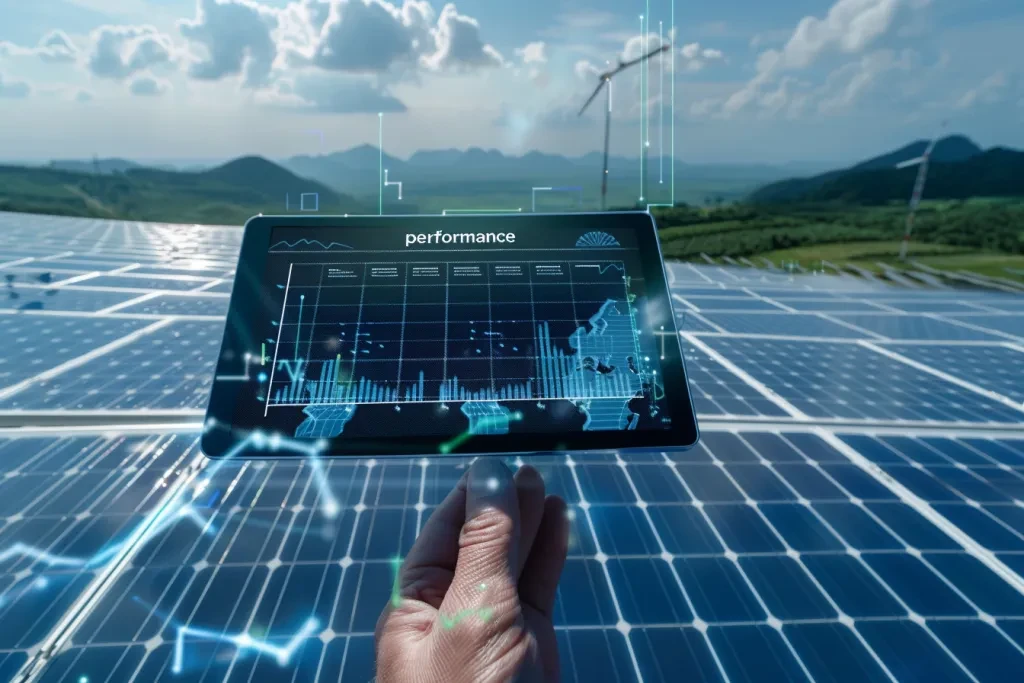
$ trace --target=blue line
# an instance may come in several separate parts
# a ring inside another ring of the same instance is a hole
[[[206,504],[206,508],[212,508],[216,503],[219,498],[221,493],[221,489],[216,489]]]
[[[331,242],[326,245],[318,240],[311,240],[303,238],[292,243],[283,240],[271,246],[269,250],[272,251],[280,248],[285,249],[290,249],[295,248],[301,245],[308,246],[318,245],[325,250],[329,250],[335,247],[341,247],[347,249],[353,249],[351,246],[336,242]]]

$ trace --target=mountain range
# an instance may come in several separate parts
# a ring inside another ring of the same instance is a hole
[[[407,196],[465,193],[465,183],[503,184],[506,191],[520,193],[528,198],[532,187],[562,186],[583,187],[596,198],[604,156],[597,151],[576,158],[534,151],[519,156],[507,155],[498,150],[473,147],[465,150],[449,149],[418,151],[405,160],[389,155],[370,145],[363,145],[348,150],[321,155],[300,155],[281,160],[281,164],[298,175],[314,179],[332,188],[359,196],[377,195],[380,169],[387,169],[388,181],[402,181]],[[795,172],[820,171],[828,167],[821,165],[774,166],[763,164],[688,164],[676,160],[675,167],[677,177],[685,177],[693,187],[735,198],[764,183],[783,178]],[[640,162],[639,157],[609,156],[609,173],[614,192],[623,187],[624,195],[635,199],[640,186]],[[647,167],[649,187],[666,184],[672,173],[672,158],[650,155]]]
[[[752,193],[748,200],[757,203],[840,201],[858,203],[879,203],[909,199],[919,172],[919,165],[913,164],[900,168],[901,164],[920,159],[930,143],[925,140],[920,140],[899,149],[867,160],[849,167],[808,177],[794,178],[768,184]],[[933,199],[962,199],[979,196],[997,197],[1024,196],[1024,152],[998,147],[985,150],[963,135],[954,135],[937,140],[931,155],[924,196]]]
[[[316,209],[323,213],[367,213],[369,205],[314,181],[299,177],[278,165],[261,157],[243,157],[214,168],[195,172],[175,171],[129,166],[118,172],[108,163],[108,172],[84,172],[51,167],[0,166],[0,210],[174,222],[240,225],[257,213],[294,213]]]

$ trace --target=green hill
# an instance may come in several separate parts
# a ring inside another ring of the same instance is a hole
[[[917,167],[897,169],[898,164],[921,157],[929,145],[928,141],[920,140],[901,148],[864,161],[845,169],[834,170],[807,178],[792,178],[765,185],[751,194],[750,201],[757,203],[769,203],[814,200],[847,199],[846,193],[855,197],[861,194],[856,188],[860,183],[874,188],[865,194],[872,196],[881,195],[879,187],[886,185],[890,188],[885,199],[851,199],[851,201],[885,201],[891,199],[908,199],[917,173]],[[958,166],[975,162],[971,169],[986,167],[990,161],[980,147],[964,136],[954,135],[939,140],[931,154],[933,170],[943,165]],[[931,189],[932,178],[929,174],[929,196],[941,198],[961,198],[978,195],[997,196],[987,191],[946,195]]]
[[[972,197],[1024,197],[1024,153],[1003,148],[996,148],[957,163],[931,163],[924,195],[930,199],[966,199]],[[865,204],[876,204],[909,199],[918,173],[917,166],[900,169],[892,168],[848,172],[829,179],[818,187],[803,194],[799,199],[813,201],[841,201]]]
[[[368,208],[351,197],[337,192],[317,182],[300,177],[262,157],[243,157],[212,169],[196,172],[183,172],[134,167],[123,172],[97,175],[51,168],[0,166],[0,210],[168,222],[240,225],[256,213],[287,213],[300,211],[300,195],[316,193],[320,213],[364,213]],[[307,208],[316,200],[307,196]]]

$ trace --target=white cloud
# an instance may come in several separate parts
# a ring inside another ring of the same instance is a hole
[[[0,98],[7,98],[18,99],[27,97],[31,93],[32,89],[29,83],[22,81],[14,81],[6,80],[0,73]]]
[[[792,69],[805,68],[814,62],[818,56],[827,51],[834,50],[848,54],[859,53],[892,28],[901,0],[838,0],[831,8],[824,19],[808,16],[800,21],[789,40],[781,50],[779,66]]]
[[[301,40],[291,41],[287,48],[292,54],[294,62],[309,63],[328,70],[352,73],[367,72],[379,73],[387,70],[397,63],[414,64],[416,56],[431,46],[430,29],[435,17],[433,9],[427,1],[408,0],[400,7],[383,0],[334,0],[328,4],[324,3],[308,18],[313,31],[300,29],[300,33],[316,33],[308,45],[302,45]],[[315,28],[322,15],[324,20],[320,28]],[[326,6],[326,17],[322,14]]]
[[[979,104],[992,104],[1000,102],[1010,82],[1005,71],[999,71],[984,79],[976,86],[967,90],[957,101],[955,105],[956,109],[967,109]]]
[[[170,89],[170,85],[166,80],[158,78],[147,72],[140,74],[131,80],[129,86],[129,90],[133,95],[144,96],[157,96],[165,93]]]
[[[546,43],[542,41],[537,41],[528,44],[521,48],[515,48],[515,54],[521,59],[524,64],[542,64],[547,62],[546,47]]]
[[[766,50],[759,55],[756,62],[756,75],[741,88],[722,102],[722,113],[727,116],[735,114],[758,102],[766,105],[769,110],[788,89],[788,85],[780,81],[785,73],[804,70],[815,64],[825,54],[860,54],[894,29],[900,10],[905,6],[915,10],[925,6],[928,0],[836,0],[824,18],[806,16],[798,23],[788,40],[781,48]],[[873,77],[864,72],[859,79],[865,84]],[[844,96],[840,95],[831,106],[842,106]],[[854,83],[853,88],[863,87]],[[872,68],[870,64],[861,70]]]
[[[150,26],[119,26],[107,25],[98,28],[91,33],[91,48],[87,62],[88,69],[95,75],[116,80],[122,80],[139,72],[157,65],[169,63],[174,60],[174,48],[169,37]]]
[[[698,42],[692,42],[684,45],[675,51],[676,69],[687,72],[699,72],[712,62],[724,61],[725,55],[721,50],[704,47]],[[671,32],[663,38],[656,33],[649,33],[645,38],[642,34],[631,36],[626,40],[622,55],[622,60],[627,61],[638,58],[655,50],[664,44],[671,44],[673,36]],[[668,64],[666,53],[661,53],[651,58],[651,64],[656,65],[666,59],[666,69]]]
[[[821,99],[818,108],[820,112],[825,113],[843,111],[855,104],[863,95],[878,85],[884,75],[893,71],[909,71],[912,67],[914,55],[908,51],[898,54],[891,50],[879,50],[865,55],[859,60],[841,67],[830,74],[819,94]]]
[[[578,60],[574,66],[574,73],[579,79],[591,80],[601,74],[602,70],[588,60]]]
[[[313,72],[290,78],[279,79],[272,88],[261,91],[256,95],[257,101],[266,104],[319,113],[345,114],[382,112],[386,113],[407,111],[405,105],[385,89],[375,85],[366,79],[356,76],[318,72]]]
[[[700,71],[711,62],[724,61],[724,54],[721,50],[703,47],[698,43],[691,43],[683,46],[678,52],[682,59],[678,62],[684,70],[692,72]]]
[[[210,80],[239,75],[247,88],[267,88],[290,69],[315,69],[346,74],[383,75],[400,78],[411,75],[418,67],[430,71],[457,70],[505,64],[497,49],[481,40],[479,23],[474,18],[459,14],[454,4],[447,4],[438,16],[428,0],[405,0],[401,5],[384,0],[294,0],[280,9],[252,0],[197,0],[196,18],[179,22],[180,33],[199,51],[189,70],[194,78]]]
[[[10,55],[15,56],[33,56],[49,62],[74,62],[78,57],[78,49],[71,40],[63,31],[53,30],[43,36],[36,47],[27,48],[5,41],[0,41],[0,56]]]
[[[434,39],[435,51],[422,57],[421,62],[425,67],[433,71],[448,70],[458,70],[475,67],[500,66],[504,65],[504,57],[492,46],[483,42],[480,33],[480,23],[475,19],[465,15],[460,15],[453,3],[448,3],[443,9],[438,19],[436,28],[430,29]]]
[[[249,87],[257,87],[267,84],[278,49],[271,33],[278,24],[278,11],[251,0],[197,0],[197,13],[194,19],[181,20],[177,25],[182,36],[201,49],[202,54],[192,60],[189,70],[191,77],[201,80],[218,80],[227,76],[242,75],[244,84]]]

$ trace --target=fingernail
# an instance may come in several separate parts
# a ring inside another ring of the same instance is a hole
[[[505,498],[509,487],[514,485],[511,470],[498,458],[480,458],[474,462],[468,474],[468,496],[471,510],[475,511],[481,507],[494,504]]]

